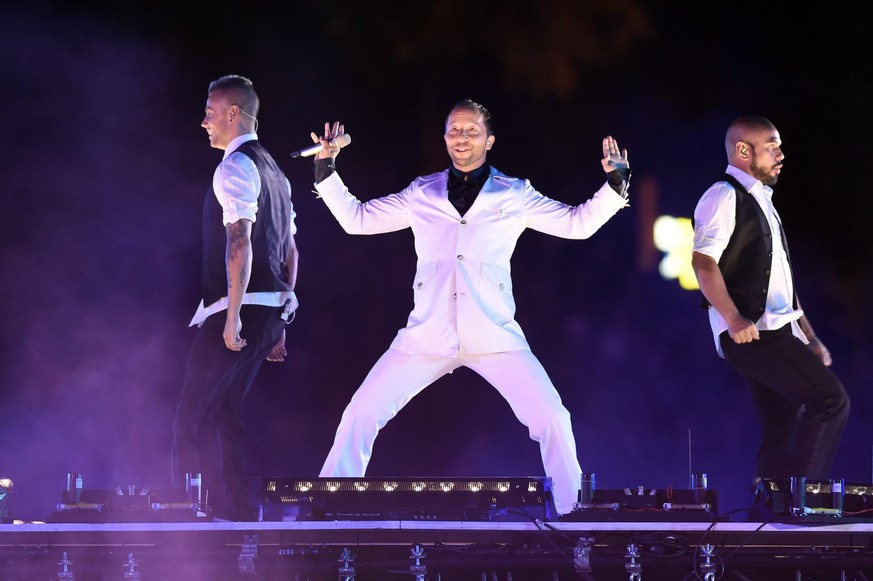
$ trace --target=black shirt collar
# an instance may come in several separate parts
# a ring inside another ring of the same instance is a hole
[[[450,188],[452,184],[464,181],[471,182],[480,190],[490,175],[490,165],[486,163],[472,171],[468,172],[462,172],[452,165],[449,169],[449,180]]]

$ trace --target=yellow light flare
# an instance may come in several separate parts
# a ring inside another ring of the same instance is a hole
[[[691,218],[662,215],[656,219],[653,228],[653,238],[655,246],[665,254],[659,265],[659,272],[664,279],[677,279],[682,288],[688,290],[698,290],[699,286],[691,265],[691,260],[694,233]]]

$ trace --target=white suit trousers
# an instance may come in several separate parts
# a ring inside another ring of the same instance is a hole
[[[462,366],[470,368],[489,382],[509,404],[519,421],[528,428],[530,437],[539,444],[545,474],[552,479],[555,508],[560,515],[573,511],[581,481],[581,469],[577,456],[570,415],[542,365],[529,349],[482,355],[461,355],[451,358],[418,355],[391,348],[381,356],[351,399],[343,413],[332,447],[320,472],[320,477],[364,477],[378,432],[416,395],[442,376]]]

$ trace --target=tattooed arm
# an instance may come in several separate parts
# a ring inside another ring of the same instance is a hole
[[[240,307],[250,279],[252,260],[251,235],[252,222],[247,219],[242,218],[237,221],[226,225],[227,239],[226,262],[228,289],[228,301],[227,316],[223,335],[226,346],[231,350],[239,351],[247,344],[240,336],[242,325],[240,318]]]

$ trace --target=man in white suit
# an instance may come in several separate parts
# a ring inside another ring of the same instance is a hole
[[[351,194],[335,170],[335,159],[344,140],[344,125],[326,123],[323,137],[312,133],[313,142],[323,145],[315,160],[315,188],[343,229],[349,234],[376,234],[412,228],[418,264],[414,281],[414,306],[407,323],[352,397],[343,414],[332,446],[319,477],[364,477],[378,431],[417,394],[444,375],[464,365],[482,376],[499,392],[539,446],[546,475],[552,479],[554,506],[559,514],[572,512],[582,477],[569,413],[542,365],[533,354],[515,317],[509,262],[519,236],[528,228],[567,239],[587,239],[626,205],[630,171],[626,151],[620,151],[613,137],[604,138],[602,166],[609,179],[588,201],[574,207],[543,196],[528,181],[507,176],[486,164],[487,153],[495,143],[487,108],[466,99],[458,103],[447,116],[444,139],[452,164],[449,169],[414,179],[408,187],[395,194],[363,202]]]

